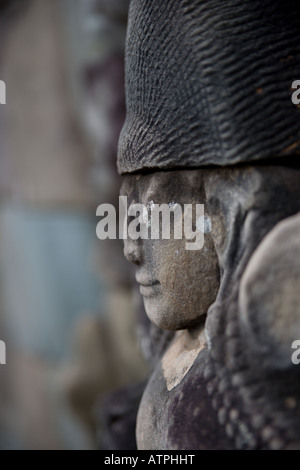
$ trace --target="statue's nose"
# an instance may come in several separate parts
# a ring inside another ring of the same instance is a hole
[[[138,240],[133,240],[129,238],[125,240],[124,241],[124,254],[128,261],[132,262],[136,265],[140,265],[142,261],[142,253],[140,244]]]

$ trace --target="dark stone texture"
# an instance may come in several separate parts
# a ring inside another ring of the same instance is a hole
[[[98,421],[100,439],[99,446],[99,450],[136,450],[137,447],[135,435],[136,419],[138,409],[143,391],[145,387],[145,383],[141,383],[136,385],[113,392],[99,402]]]
[[[211,400],[207,392],[203,375],[207,359],[207,350],[200,354],[189,373],[183,380],[179,387],[168,392],[164,376],[160,365],[157,366],[149,381],[144,393],[139,411],[137,431],[139,450],[147,449],[154,450],[195,450],[229,448],[233,448],[233,444],[226,436],[225,429],[219,426],[217,412],[213,409]]]
[[[300,62],[300,3],[295,0],[282,1],[278,0],[233,0],[222,2],[214,0],[131,0],[126,59],[127,118],[120,138],[118,166],[121,174],[154,169],[167,169],[199,167],[210,165],[224,166],[280,157],[284,161],[291,154],[299,153],[300,143],[300,110],[291,103],[291,83],[299,76]]]

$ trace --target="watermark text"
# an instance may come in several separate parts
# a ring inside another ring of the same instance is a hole
[[[294,340],[291,346],[292,349],[294,349],[296,350],[292,353],[291,360],[294,365],[298,365],[300,362],[300,340]]]
[[[6,365],[6,345],[4,341],[0,341],[0,365]]]
[[[291,86],[291,89],[294,90],[291,97],[292,103],[297,106],[300,105],[300,80],[294,80]]]
[[[6,104],[6,85],[4,81],[0,80],[0,104]]]
[[[169,240],[171,239],[180,240],[184,238],[186,242],[185,246],[186,250],[199,250],[203,248],[204,242],[204,234],[211,231],[211,221],[204,213],[204,204],[184,204],[182,209],[180,204],[173,202],[166,204],[155,204],[154,201],[149,201],[146,205],[139,203],[133,203],[128,207],[127,196],[120,196],[119,201],[118,216],[119,220],[117,220],[117,211],[113,205],[109,204],[102,204],[97,208],[96,215],[101,218],[96,230],[97,236],[100,240],[111,239],[120,239],[125,240],[129,238],[132,240]]]

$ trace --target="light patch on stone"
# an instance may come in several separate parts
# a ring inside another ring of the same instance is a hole
[[[206,340],[204,332],[204,328],[202,328],[197,335],[192,337],[188,331],[184,330],[177,333],[173,341],[162,359],[162,369],[168,391],[170,391],[180,384],[193,365],[200,352],[206,348]]]
[[[155,208],[155,204],[153,200],[152,200],[147,203],[147,207],[144,207],[142,216],[143,222],[146,226],[148,228],[152,227],[151,226],[151,216],[149,216],[149,210],[150,212]]]
[[[281,448],[285,445],[284,444],[279,438],[274,438],[270,443],[270,449],[273,450],[278,450],[283,449]]]
[[[232,421],[236,421],[238,418],[238,411],[236,409],[232,409],[229,414],[230,420]]]
[[[293,397],[288,397],[287,399],[286,397],[285,403],[285,407],[289,409],[293,409],[296,408],[297,404],[297,400]]]
[[[212,344],[211,338],[208,331],[207,330],[206,328],[204,333],[208,349],[211,350]]]
[[[153,200],[149,201],[147,204],[147,208],[151,210],[153,210],[155,206],[155,204]]]
[[[201,216],[197,219],[196,226],[197,230],[202,233],[206,234],[211,232],[212,230],[212,223],[210,217],[206,216]]]
[[[253,448],[255,445],[255,440],[254,436],[245,423],[241,421],[237,421],[239,422],[237,423],[240,431],[243,442],[251,448]]]

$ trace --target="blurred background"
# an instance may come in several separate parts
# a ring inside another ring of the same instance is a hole
[[[131,268],[124,259],[122,241],[101,241],[96,238],[96,207],[103,202],[118,205],[120,181],[116,171],[116,157],[118,138],[125,116],[124,83],[124,48],[129,0],[0,0],[0,79],[7,83],[7,105],[0,105],[0,340],[5,341],[7,349],[7,365],[0,368],[0,449],[91,449],[108,447],[107,420],[102,410],[112,391],[140,383],[146,375],[147,368],[141,354],[136,335],[136,314],[141,308],[139,300],[133,293]]]

